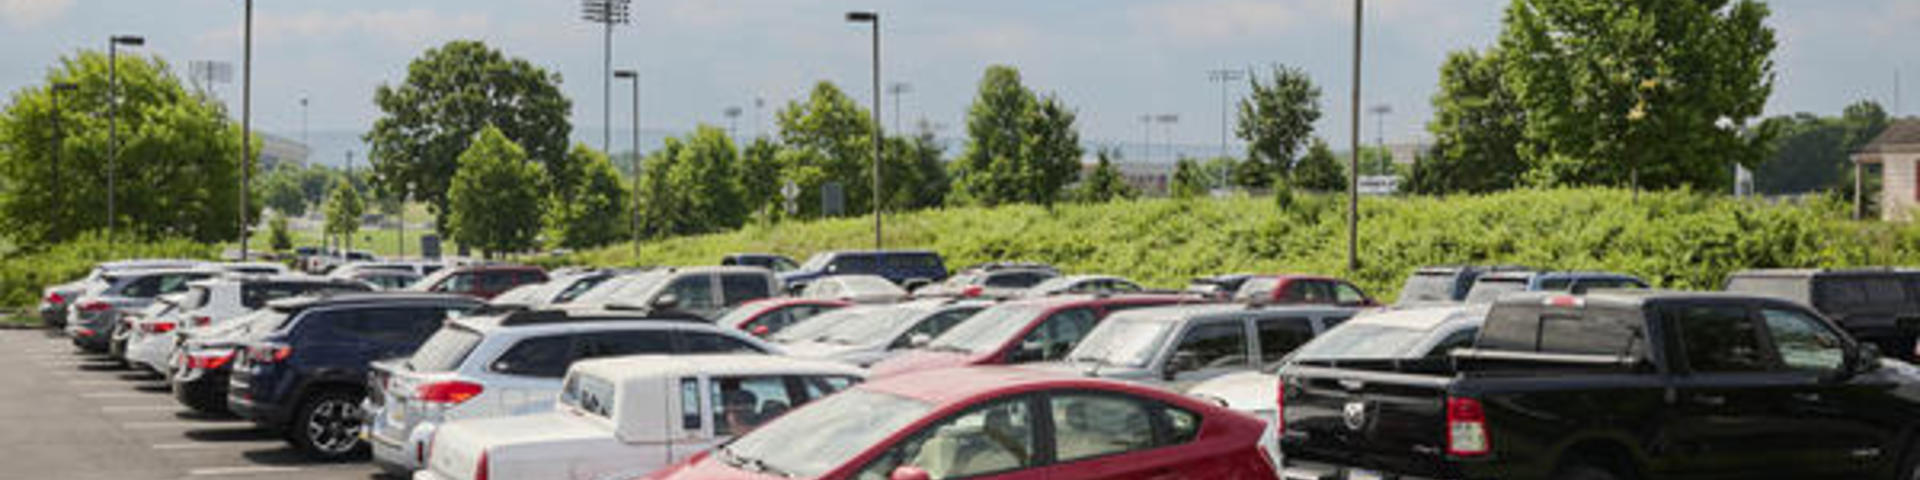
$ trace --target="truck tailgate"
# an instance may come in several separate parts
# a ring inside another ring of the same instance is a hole
[[[1295,364],[1284,369],[1280,375],[1284,390],[1284,430],[1280,434],[1281,448],[1286,461],[1323,462],[1408,475],[1445,477],[1450,469],[1445,462],[1446,446],[1446,392],[1452,378],[1448,376],[1401,373],[1345,368],[1333,368]]]

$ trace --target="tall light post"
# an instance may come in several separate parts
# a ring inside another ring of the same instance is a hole
[[[117,135],[117,109],[118,105],[117,70],[117,49],[118,45],[137,46],[144,46],[144,38],[136,35],[117,35],[110,37],[109,48],[109,87],[108,91],[109,117],[109,137],[107,201],[107,228],[106,241],[111,247],[117,222],[116,211],[116,185],[118,146]]]
[[[302,134],[301,139],[302,145],[310,148],[309,137],[309,98],[303,94],[299,99],[299,106],[301,107],[302,119]]]
[[[1229,156],[1228,144],[1229,118],[1230,105],[1229,100],[1229,90],[1232,82],[1244,79],[1245,71],[1234,69],[1217,69],[1208,71],[1209,80],[1220,84],[1221,88],[1220,155],[1224,157]]]
[[[248,214],[252,159],[251,150],[250,112],[251,94],[251,58],[252,46],[251,37],[253,21],[253,0],[245,0],[244,38],[242,76],[243,81],[242,106],[242,145],[240,161],[241,181],[239,213],[239,232],[240,260],[245,261],[249,259],[248,253],[251,221]],[[303,137],[305,136],[304,123],[304,107],[303,110]]]
[[[1155,116],[1151,114],[1146,114],[1138,117],[1143,126],[1142,161],[1152,161],[1151,135],[1151,130]]]
[[[611,130],[611,85],[612,81],[611,54],[612,43],[611,38],[612,27],[616,24],[626,24],[630,22],[630,0],[582,0],[583,19],[592,22],[602,24],[604,37],[603,54],[603,99],[603,146],[602,151],[611,154],[610,146]]]
[[[743,109],[738,106],[729,106],[723,110],[723,115],[728,119],[729,125],[728,135],[733,141],[738,142],[737,133],[737,119],[743,114]]]
[[[61,122],[63,113],[60,104],[61,93],[77,91],[79,85],[69,82],[54,82],[49,86],[52,108],[52,124],[54,132],[51,152],[52,194],[53,198],[52,207],[56,209],[53,218],[58,222],[64,222],[66,210],[65,198],[63,194],[65,189],[61,177],[61,151],[63,147],[65,137]]]
[[[893,96],[894,102],[894,113],[893,120],[896,132],[903,131],[900,124],[903,117],[901,109],[903,95],[912,92],[912,86],[904,82],[896,82],[888,85],[887,92]]]
[[[639,254],[641,241],[640,217],[641,193],[641,163],[642,155],[640,149],[640,99],[639,76],[636,70],[620,70],[613,72],[613,77],[630,81],[632,86],[632,119],[631,123],[633,159],[631,169],[632,195],[633,195],[630,213],[630,229],[633,253],[637,259]]]
[[[1362,35],[1364,0],[1354,0],[1353,61],[1352,66],[1353,74],[1351,80],[1350,144],[1352,150],[1350,159],[1348,221],[1347,263],[1349,273],[1356,273],[1360,265],[1357,255],[1358,193],[1358,172],[1360,149],[1360,138],[1359,127],[1360,119],[1362,60]]]
[[[1384,118],[1393,111],[1389,104],[1378,104],[1368,108],[1368,112],[1372,114],[1376,117],[1376,150],[1381,153],[1385,153],[1384,136]],[[1375,172],[1378,174],[1384,174],[1384,172]]]
[[[881,51],[880,28],[880,17],[877,12],[865,11],[855,11],[846,14],[846,21],[853,23],[869,23],[872,28],[872,76],[873,102],[872,111],[873,131],[872,135],[873,153],[872,179],[875,250],[883,249],[882,222],[883,206],[881,200],[881,162],[884,140],[881,115],[881,86],[880,65]]]
[[[1166,113],[1152,116],[1153,122],[1162,125],[1165,136],[1166,150],[1168,154],[1168,159],[1173,160],[1179,159],[1174,151],[1173,141],[1171,131],[1172,126],[1178,123],[1180,119],[1177,114]]]

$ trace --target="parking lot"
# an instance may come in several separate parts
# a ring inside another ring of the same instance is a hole
[[[180,407],[169,394],[165,380],[156,375],[118,368],[101,356],[79,353],[54,330],[0,330],[0,363],[9,366],[0,371],[0,406],[0,444],[8,445],[6,477],[80,479],[349,479],[382,478],[368,463],[316,464],[301,457],[281,440],[235,418],[199,416]]]

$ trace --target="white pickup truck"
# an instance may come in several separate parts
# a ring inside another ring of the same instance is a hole
[[[414,473],[414,480],[471,480],[558,479],[589,480],[637,478],[719,444],[793,408],[850,386],[865,377],[863,370],[836,362],[757,355],[666,356],[648,355],[575,362],[567,375],[554,412],[525,416],[455,421],[439,427],[429,447],[427,468]]]

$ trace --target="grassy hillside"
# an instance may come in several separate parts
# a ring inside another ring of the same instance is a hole
[[[1479,196],[1363,199],[1359,272],[1345,271],[1344,204],[1339,196],[1300,196],[1285,211],[1270,197],[1240,197],[1186,201],[1158,199],[1095,205],[1061,205],[1051,211],[1035,206],[942,209],[894,215],[887,219],[886,239],[889,248],[929,248],[944,254],[951,266],[998,259],[1050,262],[1072,272],[1120,274],[1160,287],[1178,287],[1197,275],[1236,272],[1305,272],[1347,276],[1382,298],[1394,298],[1406,273],[1417,266],[1455,263],[1523,264],[1556,269],[1601,269],[1633,273],[1670,288],[1716,288],[1728,273],[1743,268],[1920,264],[1920,228],[1846,220],[1846,206],[1826,199],[1780,204],[1684,192],[1644,193],[1636,204],[1625,190],[1587,190],[1526,190]],[[800,259],[821,250],[871,247],[870,217],[749,226],[736,232],[651,241],[635,255],[630,244],[541,261],[549,264],[632,265],[710,265],[729,252],[778,252]]]

